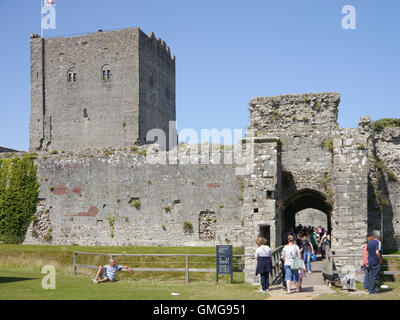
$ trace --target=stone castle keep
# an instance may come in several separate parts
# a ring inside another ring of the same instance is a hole
[[[66,149],[70,150],[92,148],[120,148],[134,145],[137,139],[142,144],[146,144],[146,134],[150,129],[159,128],[169,133],[169,121],[175,121],[175,59],[163,40],[155,38],[154,34],[146,35],[138,28],[107,32],[101,32],[79,37],[43,39],[33,34],[31,41],[31,104],[30,151],[57,149]],[[171,137],[172,142],[176,145],[176,137]]]
[[[29,228],[25,240],[27,244],[131,245],[212,246],[223,243],[244,246],[246,254],[254,254],[256,236],[263,234],[274,248],[280,246],[283,232],[294,226],[296,213],[309,208],[316,209],[327,215],[327,225],[332,234],[332,251],[346,254],[359,253],[368,231],[381,228],[381,213],[383,213],[384,249],[399,249],[400,239],[400,128],[376,129],[368,117],[361,118],[358,128],[339,128],[337,121],[340,95],[332,92],[255,98],[250,101],[250,129],[241,143],[254,145],[254,162],[250,164],[253,172],[243,176],[236,174],[236,165],[227,163],[151,164],[146,161],[146,153],[152,142],[145,139],[149,130],[160,128],[166,133],[168,154],[177,149],[188,151],[191,147],[178,145],[175,131],[170,137],[170,121],[176,121],[175,100],[175,61],[164,41],[135,28],[106,32],[100,32],[77,37],[44,39],[31,35],[31,99],[30,152],[38,152],[38,178],[41,182],[37,219]],[[246,279],[253,282],[254,262],[249,259],[246,263]],[[335,260],[338,268],[346,264],[361,265],[359,259]],[[219,149],[222,155],[228,147]]]

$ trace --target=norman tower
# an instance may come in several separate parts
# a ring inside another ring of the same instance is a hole
[[[170,50],[164,41],[155,37],[153,32],[148,36],[138,28],[128,28],[123,30],[92,33],[83,36],[43,39],[36,35],[31,35],[31,109],[30,132],[30,151],[72,150],[118,148],[154,142],[145,140],[149,130],[157,128],[165,131],[167,146],[169,139],[169,121],[176,121],[175,90],[175,57],[171,55]],[[175,143],[176,133],[171,140]]]

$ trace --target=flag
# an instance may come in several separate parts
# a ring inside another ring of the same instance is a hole
[[[45,5],[48,6],[54,6],[55,4],[55,0],[45,0]]]

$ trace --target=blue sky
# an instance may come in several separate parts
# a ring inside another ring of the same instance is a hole
[[[342,94],[338,124],[343,127],[356,127],[361,115],[370,115],[373,120],[385,117],[400,117],[398,93],[400,93],[400,43],[399,39],[400,23],[400,0],[295,0],[203,1],[180,0],[112,0],[56,0],[57,20],[57,29],[45,32],[46,37],[87,33],[96,31],[138,26],[146,33],[153,32],[166,41],[177,58],[177,110],[178,130],[193,128],[244,129],[248,123],[248,103],[251,97],[296,93],[336,91]],[[0,145],[26,151],[29,146],[30,78],[29,33],[40,33],[40,0],[0,0],[0,35],[2,40],[0,54],[0,94]],[[355,5],[357,16],[357,30],[344,30],[341,26],[343,5]]]

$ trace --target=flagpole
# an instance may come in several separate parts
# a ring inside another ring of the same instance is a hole
[[[40,0],[41,2],[41,14],[40,12],[41,18],[41,38],[45,37],[44,36],[44,32],[43,19],[42,13],[44,0]]]

